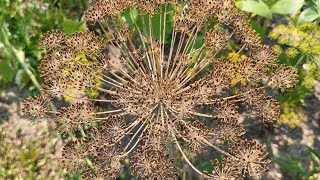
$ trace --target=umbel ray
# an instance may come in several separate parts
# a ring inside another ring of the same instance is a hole
[[[284,91],[293,87],[296,83],[296,69],[283,65],[277,64],[277,55],[267,46],[261,44],[258,34],[250,28],[247,16],[237,11],[233,0],[193,0],[187,1],[165,0],[101,0],[85,11],[85,19],[94,31],[77,32],[69,35],[56,31],[47,32],[41,39],[41,45],[46,54],[39,67],[39,72],[44,79],[40,95],[26,99],[23,105],[23,113],[35,119],[46,117],[54,124],[54,128],[64,137],[65,145],[61,162],[69,174],[80,174],[85,179],[115,179],[123,168],[124,159],[130,159],[132,174],[142,179],[176,179],[179,175],[177,164],[177,158],[188,164],[193,170],[205,179],[240,179],[247,176],[261,176],[270,161],[267,157],[264,145],[243,138],[245,130],[238,121],[241,116],[238,107],[270,127],[277,119],[280,113],[278,101],[265,94],[266,88]],[[191,162],[190,157],[200,153],[211,147],[215,152],[212,158],[213,172],[203,172]],[[56,111],[50,109],[50,103],[67,100],[71,104]],[[228,56],[232,49],[230,44],[236,44],[237,50],[232,57]],[[217,160],[216,154],[222,154],[223,160]],[[111,57],[109,52],[110,46],[115,54]],[[246,58],[239,59],[242,54]]]

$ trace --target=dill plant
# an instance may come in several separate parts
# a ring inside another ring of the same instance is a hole
[[[286,64],[294,66],[299,69],[299,77],[300,81],[297,87],[292,91],[283,94],[280,100],[283,107],[283,114],[281,114],[281,122],[287,124],[292,128],[299,126],[303,120],[304,116],[303,112],[302,107],[304,103],[304,98],[309,95],[313,88],[316,82],[320,77],[320,59],[319,61],[320,53],[320,44],[319,40],[320,34],[320,29],[317,23],[315,22],[304,23],[296,26],[293,22],[289,22],[289,26],[279,25],[273,29],[269,35],[271,39],[277,40],[280,45],[274,46],[275,51],[281,52],[282,59],[285,59]]]
[[[258,177],[266,170],[269,161],[264,145],[243,138],[245,130],[239,122],[240,114],[239,107],[245,108],[249,114],[267,125],[272,125],[280,115],[278,101],[264,94],[267,87],[284,91],[294,86],[296,82],[296,72],[294,68],[276,64],[277,54],[267,46],[261,44],[258,34],[250,28],[246,15],[238,12],[232,0],[196,0],[186,1],[164,0],[102,0],[89,8],[84,15],[90,25],[96,27],[95,31],[77,32],[68,36],[56,31],[46,33],[42,38],[41,44],[46,54],[39,68],[40,75],[44,77],[43,90],[39,96],[26,98],[22,109],[24,113],[32,118],[47,117],[54,123],[54,128],[64,137],[65,145],[62,155],[61,162],[69,173],[78,173],[85,179],[115,179],[123,167],[122,163],[125,158],[130,158],[132,173],[142,179],[177,179],[179,174],[176,167],[179,155],[196,173],[206,179],[240,179],[246,176]],[[215,169],[211,172],[203,172],[190,162],[190,153],[197,154],[211,147],[224,158],[220,161],[212,157],[212,164]],[[122,19],[122,13],[126,10],[130,11],[138,10],[139,22],[133,21],[132,28]],[[63,100],[67,98],[70,104],[55,112],[50,110],[49,103]],[[232,41],[240,46],[238,50],[231,58],[225,56],[230,50],[227,44]],[[155,37],[153,18],[160,13],[159,35]],[[196,41],[202,32],[204,34],[203,43],[199,48],[195,48]],[[111,45],[118,58],[112,57],[108,50]],[[236,60],[241,53],[247,55],[240,61]],[[239,92],[233,92],[232,87],[239,87]],[[172,24],[169,28],[167,21],[170,16]],[[169,37],[169,43],[165,43]]]

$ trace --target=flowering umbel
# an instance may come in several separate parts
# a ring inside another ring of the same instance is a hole
[[[242,107],[262,122],[269,125],[279,117],[279,104],[271,97],[265,96],[265,89],[269,87],[283,91],[294,86],[296,75],[294,69],[281,65],[275,65],[277,55],[267,46],[261,45],[259,37],[255,31],[251,29],[246,16],[235,11],[234,0],[191,0],[187,1],[165,0],[102,0],[91,7],[85,14],[87,21],[95,27],[95,32],[79,32],[69,35],[64,35],[58,32],[47,32],[42,38],[42,47],[47,53],[40,66],[40,73],[44,78],[43,95],[25,101],[24,113],[39,117],[46,115],[53,118],[55,128],[69,140],[64,149],[62,162],[68,171],[79,173],[86,179],[114,179],[122,168],[123,159],[129,156],[133,174],[143,179],[176,179],[178,175],[176,157],[182,156],[183,160],[197,173],[207,179],[237,179],[246,176],[260,176],[269,162],[264,146],[252,141],[242,139],[245,130],[239,122],[240,114],[238,110]],[[209,147],[224,155],[224,160],[212,164],[216,167],[212,173],[202,172],[190,162],[188,155],[192,153],[198,153]],[[228,44],[231,40],[241,45],[235,56],[245,53],[247,57],[236,63],[235,58],[226,56],[229,50]],[[55,102],[63,99],[71,103],[70,107],[63,107],[55,112],[48,111],[47,101]],[[122,18],[124,11],[131,19]],[[154,21],[159,21],[160,26],[153,26]],[[202,38],[203,42],[200,46],[195,44]],[[232,87],[237,87],[239,91],[232,91]],[[108,51],[109,47],[113,47],[112,53]]]

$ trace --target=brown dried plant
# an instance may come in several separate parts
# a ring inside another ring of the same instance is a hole
[[[95,31],[78,32],[70,35],[65,35],[59,32],[49,32],[42,36],[41,42],[46,55],[41,63],[39,70],[44,79],[42,95],[26,99],[22,111],[34,118],[48,116],[52,118],[56,129],[67,139],[61,162],[70,173],[81,173],[84,179],[114,179],[123,167],[121,161],[129,156],[133,174],[143,179],[177,179],[176,158],[180,156],[193,170],[205,179],[239,179],[246,176],[260,176],[269,162],[264,146],[253,141],[243,139],[244,129],[239,122],[240,114],[239,107],[246,108],[248,113],[267,125],[272,125],[279,117],[279,103],[271,97],[264,94],[268,87],[283,91],[294,86],[296,82],[296,73],[293,68],[275,64],[278,56],[267,46],[261,45],[259,36],[250,26],[245,15],[237,11],[233,0],[101,0],[86,11],[85,18]],[[190,162],[190,153],[198,153],[207,148],[212,148],[224,156],[222,161],[213,161],[214,169],[212,173],[203,172]],[[55,112],[49,110],[49,103],[63,99],[67,100],[72,104]],[[227,58],[231,41],[240,45],[234,57]],[[128,25],[121,15],[125,11],[131,15],[132,26]],[[108,49],[112,45],[119,58],[111,58]],[[247,57],[239,63],[234,61],[235,57],[244,53]],[[200,48],[195,47],[196,42],[203,34],[203,43]],[[161,27],[152,26],[157,16]],[[83,138],[74,138],[80,133]],[[132,12],[139,12],[137,17]],[[235,87],[240,91],[233,91]]]

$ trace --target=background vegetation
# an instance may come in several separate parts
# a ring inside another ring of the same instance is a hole
[[[279,54],[279,63],[286,64],[297,68],[299,72],[299,83],[297,87],[289,92],[279,94],[279,97],[282,109],[282,114],[277,128],[287,128],[298,129],[310,114],[305,103],[306,99],[317,98],[314,96],[315,86],[320,78],[320,0],[238,0],[237,3],[238,8],[250,14],[252,27],[258,32],[263,39],[264,43],[272,46]],[[86,25],[83,21],[83,11],[88,7],[89,2],[85,0],[0,0],[0,90],[5,92],[11,89],[16,89],[16,95],[23,100],[23,94],[35,94],[40,88],[39,83],[41,80],[37,72],[38,65],[42,58],[42,52],[39,47],[39,38],[45,31],[56,29],[68,34],[85,29]],[[319,146],[307,147],[308,157],[287,158],[283,158],[276,154],[270,153],[274,163],[278,164],[283,177],[289,177],[300,179],[315,179],[319,178],[320,168],[320,151]],[[8,170],[0,169],[0,179],[8,176]],[[201,164],[201,160],[196,160],[204,170],[210,170],[209,164]],[[315,119],[316,129],[319,132],[320,115]],[[123,18],[130,20],[133,13],[128,12]],[[4,149],[0,149],[0,154],[5,154]],[[0,164],[5,160],[0,155]],[[0,115],[0,121],[7,118]],[[30,172],[30,176],[34,177],[34,173]],[[0,126],[0,132],[5,127]],[[3,140],[0,135],[0,145]],[[34,158],[32,155],[24,158]],[[0,108],[2,103],[0,97]],[[36,170],[32,167],[30,171]]]

